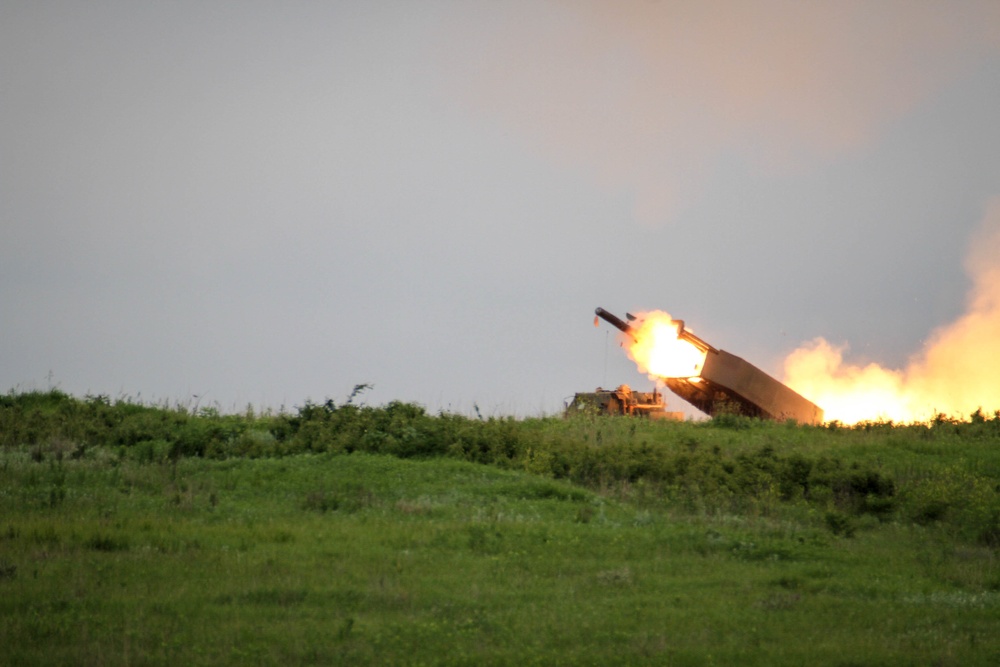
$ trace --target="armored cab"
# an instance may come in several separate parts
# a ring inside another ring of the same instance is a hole
[[[567,406],[566,415],[583,414],[636,416],[654,419],[667,419],[684,420],[683,412],[667,412],[662,394],[655,389],[651,392],[635,392],[627,385],[623,384],[615,389],[609,390],[598,388],[594,392],[576,393],[571,403]]]

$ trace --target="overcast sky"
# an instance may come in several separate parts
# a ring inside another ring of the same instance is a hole
[[[962,315],[971,283],[963,264],[992,198],[1000,196],[1000,3],[967,1],[693,2],[380,2],[0,1],[0,391],[47,389],[238,410],[346,398],[355,384],[370,383],[367,402],[415,401],[435,410],[526,415],[556,412],[573,392],[624,383],[649,388],[605,326],[592,327],[595,306],[615,312],[661,309],[682,320],[702,338],[778,376],[785,355],[817,335],[842,346],[851,360],[902,366],[935,330]]]

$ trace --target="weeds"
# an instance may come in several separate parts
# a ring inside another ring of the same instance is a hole
[[[903,518],[922,525],[947,523],[967,539],[986,544],[1000,543],[1000,503],[997,491],[1000,462],[990,464],[991,478],[960,464],[928,478],[908,479],[901,487],[889,466],[866,455],[849,459],[841,452],[879,438],[893,449],[879,449],[898,458],[901,452],[947,452],[970,441],[989,448],[1000,442],[1000,415],[973,414],[967,423],[940,416],[929,425],[899,426],[884,422],[866,422],[850,428],[833,422],[822,428],[769,423],[726,412],[703,424],[663,424],[631,419],[552,419],[472,418],[451,414],[430,415],[418,405],[393,401],[382,407],[366,406],[357,400],[371,385],[358,384],[345,402],[306,403],[292,414],[221,415],[217,410],[152,407],[92,395],[79,400],[55,390],[0,396],[0,442],[8,448],[29,447],[31,460],[51,466],[43,503],[55,508],[65,501],[65,479],[58,466],[65,460],[116,447],[122,456],[144,464],[165,464],[190,456],[215,459],[280,457],[302,453],[374,453],[406,458],[444,457],[520,470],[593,489],[631,495],[644,504],[673,503],[699,511],[769,513],[782,504],[808,504],[822,511],[849,517]],[[340,491],[314,490],[302,502],[316,511],[354,511],[365,506],[365,500]],[[549,493],[567,492],[551,486]]]
[[[860,509],[857,498],[879,494],[910,498],[886,473],[871,479],[847,459],[805,457],[806,467],[789,452],[754,448],[731,457],[703,446],[696,451],[722,462],[712,469],[681,443],[661,465],[690,482],[689,499],[701,476],[725,473],[772,505],[767,513],[733,499],[729,509],[688,513],[645,476],[606,495],[557,479],[441,457],[417,461],[364,453],[225,460],[189,457],[163,462],[99,458],[96,450],[78,460],[36,463],[23,451],[3,450],[3,489],[23,489],[29,476],[39,493],[61,466],[66,494],[60,505],[25,504],[17,494],[0,494],[0,664],[127,664],[136,662],[202,664],[222,662],[400,664],[448,662],[511,663],[668,664],[683,653],[695,664],[706,662],[707,651],[726,664],[920,663],[929,655],[949,655],[959,664],[990,664],[1000,650],[995,631],[998,585],[995,549],[976,541],[952,541],[950,518],[919,527],[895,509],[896,520],[884,521]],[[806,498],[810,495],[827,488],[829,506]],[[786,494],[777,482],[787,477],[799,481]]]
[[[1000,652],[994,625],[1000,589],[1000,415],[979,412],[966,421],[941,418],[925,425],[800,426],[727,415],[702,423],[664,423],[621,418],[524,419],[427,413],[421,406],[396,401],[376,408],[359,401],[367,385],[358,385],[346,402],[307,403],[290,413],[225,415],[211,409],[155,408],[98,396],[76,399],[56,391],[0,398],[0,664],[263,663],[692,663],[752,664],[995,664]]]

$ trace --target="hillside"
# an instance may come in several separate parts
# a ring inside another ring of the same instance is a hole
[[[1000,656],[1000,492],[1000,419],[981,416],[917,426],[804,427],[726,417],[702,424],[590,418],[515,420],[425,414],[419,406],[308,405],[284,415],[230,415],[47,393],[0,397],[0,664],[836,664],[996,664]]]

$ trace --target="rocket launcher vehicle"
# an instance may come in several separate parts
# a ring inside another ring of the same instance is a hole
[[[677,338],[688,342],[706,354],[699,373],[688,377],[660,377],[671,391],[701,411],[711,416],[727,412],[776,421],[794,420],[804,424],[820,424],[823,420],[823,410],[787,386],[741,358],[712,346],[685,329],[683,320],[674,320],[677,330]],[[636,328],[598,306],[594,314],[620,330],[634,342],[638,341]]]

